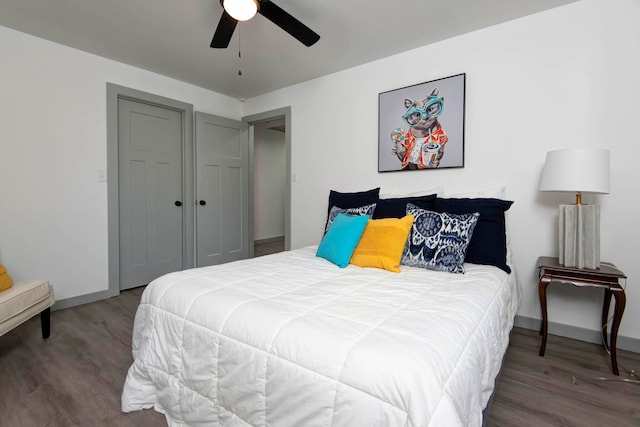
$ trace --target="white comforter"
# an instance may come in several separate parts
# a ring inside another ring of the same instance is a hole
[[[122,409],[126,412],[152,407],[166,415],[169,425],[310,426],[479,426],[482,422],[482,412],[492,392],[506,347],[520,295],[515,278],[496,268],[465,264],[466,274],[459,275],[402,266],[402,273],[352,266],[342,269],[315,255],[315,246],[293,251],[216,266],[171,273],[152,282],[145,290],[136,316],[133,337],[134,362],[129,370],[122,396]]]

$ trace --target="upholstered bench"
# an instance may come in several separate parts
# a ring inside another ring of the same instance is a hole
[[[0,292],[0,336],[1,336],[40,313],[41,318],[42,338],[48,338],[50,334],[50,307],[55,303],[53,289],[47,280],[33,280],[27,281],[15,282],[11,288]]]

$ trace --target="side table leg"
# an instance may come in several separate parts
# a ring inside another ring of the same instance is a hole
[[[542,329],[541,327],[542,340],[539,355],[543,357],[546,349],[547,333],[548,324],[547,319],[547,311],[546,290],[551,281],[549,277],[542,275],[539,281],[539,295],[540,303],[542,314]]]
[[[618,330],[620,325],[621,319],[623,315],[626,303],[626,298],[623,288],[614,289],[615,307],[614,316],[611,329],[610,344],[610,348],[612,367],[614,375],[619,375],[619,371],[618,369],[616,347]]]
[[[609,338],[607,330],[608,316],[610,306],[611,298],[611,291],[608,287],[604,292],[604,299],[602,311],[601,326],[601,331],[603,346],[606,351],[610,352],[610,347]]]

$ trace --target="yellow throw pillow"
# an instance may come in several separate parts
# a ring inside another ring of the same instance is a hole
[[[7,272],[6,268],[0,263],[0,291],[2,291],[11,288],[13,281],[11,277]]]
[[[394,272],[401,272],[399,267],[405,244],[413,223],[414,215],[408,215],[402,218],[386,218],[374,220],[369,220],[362,236],[351,258],[350,263],[357,266],[379,268]]]

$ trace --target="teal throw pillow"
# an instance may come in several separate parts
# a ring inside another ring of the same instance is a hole
[[[352,216],[342,213],[336,216],[317,249],[316,256],[323,258],[337,265],[341,268],[345,268],[349,263],[351,257],[362,235],[370,217],[366,215],[358,216]]]

